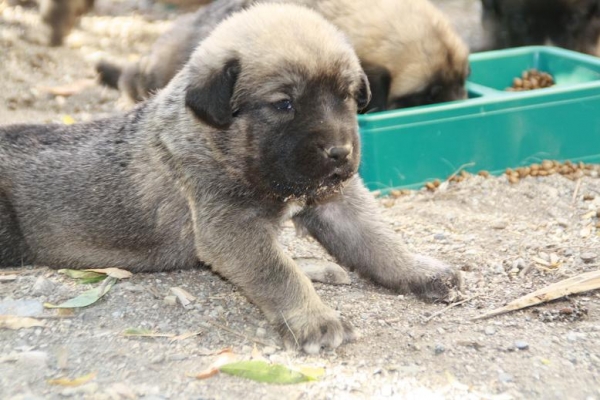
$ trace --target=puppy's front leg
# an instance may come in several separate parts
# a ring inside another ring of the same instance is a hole
[[[459,273],[440,261],[430,257],[410,254],[399,241],[397,235],[383,220],[378,211],[378,206],[372,195],[364,186],[359,177],[355,176],[347,184],[340,193],[328,201],[307,208],[294,218],[294,222],[304,228],[323,245],[328,252],[342,265],[355,270],[386,287],[402,291],[411,291],[424,298],[432,300],[447,299],[451,294],[451,289],[461,286]]]
[[[199,259],[211,265],[214,270],[240,288],[251,301],[255,303],[279,330],[287,345],[294,343],[308,353],[317,353],[322,348],[337,348],[343,341],[353,338],[352,328],[340,320],[335,311],[322,303],[309,280],[289,256],[283,252],[276,239],[277,229],[267,218],[260,216],[260,210],[250,209],[241,209],[237,206],[225,207],[220,202],[210,207],[196,207],[193,211],[197,255]]]

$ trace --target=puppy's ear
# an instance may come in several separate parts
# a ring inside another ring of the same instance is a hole
[[[371,100],[371,92],[369,82],[366,74],[362,73],[361,76],[361,83],[358,91],[356,97],[357,104],[359,112],[365,109]]]
[[[225,63],[221,69],[209,74],[204,81],[196,84],[190,85],[187,89],[185,100],[186,106],[202,121],[212,126],[221,129],[226,128],[232,123],[233,113],[231,100],[237,78],[241,70],[239,59],[231,59]]]
[[[391,74],[385,67],[364,65],[363,67],[368,81],[368,85],[372,94],[366,110],[366,112],[375,111],[385,111],[387,108],[391,82]]]

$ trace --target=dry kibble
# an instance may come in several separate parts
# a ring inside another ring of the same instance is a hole
[[[549,170],[553,168],[554,167],[554,163],[550,160],[543,160],[542,164],[541,165],[542,169],[547,170]]]
[[[433,182],[434,187],[437,188],[439,187],[441,183],[439,179],[435,179]]]
[[[531,70],[524,71],[521,75],[521,77],[515,77],[513,80],[513,85],[505,90],[509,91],[518,91],[531,90],[549,87],[554,85],[554,79],[550,74],[545,72],[541,72],[536,69],[529,69]]]
[[[393,198],[398,198],[402,196],[402,192],[399,190],[391,190],[390,192],[390,196]]]
[[[427,189],[431,191],[435,191],[436,188],[433,182],[427,182],[425,185]]]
[[[583,196],[583,200],[586,201],[590,201],[594,200],[595,196],[592,194],[586,194]]]
[[[508,179],[509,182],[514,184],[519,182],[519,180],[518,176],[514,175],[510,175],[509,174]]]
[[[483,170],[478,172],[478,175],[483,177],[486,178],[490,176],[490,173],[487,171]]]

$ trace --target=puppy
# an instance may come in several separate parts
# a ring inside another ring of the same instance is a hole
[[[483,8],[482,20],[484,28],[489,32],[492,41],[490,48],[503,48],[530,45],[552,44],[561,47],[594,55],[600,55],[600,0],[482,0]]]
[[[239,287],[279,330],[286,341],[310,353],[337,346],[353,337],[352,327],[321,301],[308,278],[282,249],[276,239],[282,221],[291,216],[298,227],[312,234],[339,262],[386,287],[400,291],[412,291],[428,299],[445,298],[460,281],[457,272],[435,259],[409,254],[379,214],[375,202],[356,174],[360,158],[356,113],[370,101],[368,81],[353,50],[344,35],[314,11],[293,5],[261,4],[230,17],[216,28],[166,88],[128,113],[89,123],[70,125],[17,125],[0,128],[0,265],[40,264],[63,268],[97,268],[117,265],[133,271],[161,271],[196,267],[201,261]]]
[[[454,30],[446,17],[427,0],[270,0],[302,5],[314,9],[342,30],[349,38],[355,49],[368,76],[374,96],[366,111],[379,111],[462,99],[466,97],[464,83],[469,72],[467,47]],[[122,74],[120,67],[103,61],[96,66],[102,83],[120,89],[133,101],[141,101],[165,86],[187,60],[196,45],[210,33],[217,23],[231,13],[248,7],[258,0],[218,0],[199,10],[194,15],[183,17],[174,24],[173,28],[157,41],[149,54],[138,62],[125,67]]]
[[[42,17],[42,21],[50,27],[51,32],[49,42],[49,46],[58,46],[62,45],[64,39],[71,31],[82,15],[93,9],[95,0],[41,0],[40,5],[40,12]]]

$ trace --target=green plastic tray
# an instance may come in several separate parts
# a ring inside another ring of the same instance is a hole
[[[526,165],[546,159],[600,162],[600,58],[551,47],[533,46],[472,54],[470,60],[472,73],[467,84],[469,99],[455,102],[361,115],[359,121],[362,144],[362,160],[359,173],[370,189],[384,191],[395,188],[414,188],[434,179],[444,179],[461,168],[471,172],[483,170],[498,174],[507,169]],[[552,87],[523,92],[508,92],[504,90],[511,85],[514,77],[531,68],[550,73],[557,83]]]

